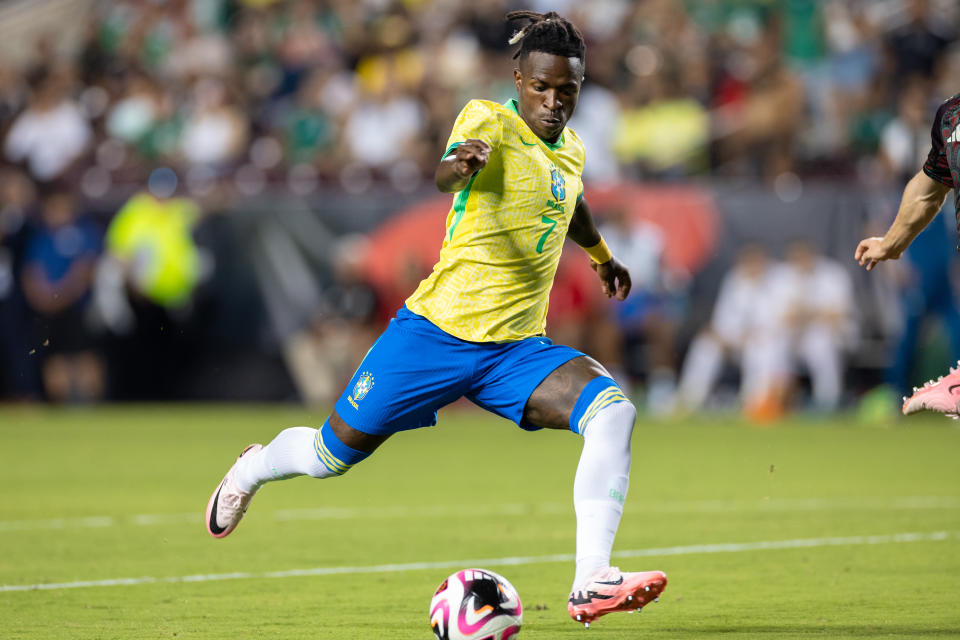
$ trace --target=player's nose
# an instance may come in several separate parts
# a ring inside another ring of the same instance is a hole
[[[552,112],[559,111],[562,107],[557,91],[552,89],[544,92],[544,107]]]

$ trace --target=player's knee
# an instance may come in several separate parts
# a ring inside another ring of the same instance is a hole
[[[311,474],[312,477],[321,478],[343,475],[355,465],[368,457],[370,453],[356,450],[343,443],[334,432],[327,419],[317,433],[314,439],[314,451],[321,465],[316,474]]]
[[[572,431],[583,435],[587,426],[602,412],[606,413],[608,408],[615,414],[614,423],[624,430],[629,440],[637,413],[636,408],[625,395],[615,381],[611,378],[601,376],[590,381],[581,393],[571,414],[569,426]]]

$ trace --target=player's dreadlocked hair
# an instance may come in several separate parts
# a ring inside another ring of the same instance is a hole
[[[543,14],[530,11],[513,11],[506,14],[506,21],[526,19],[531,22],[514,34],[509,41],[511,45],[520,42],[520,48],[512,58],[524,57],[531,52],[537,51],[565,57],[575,57],[585,61],[585,46],[583,38],[576,26],[555,12]]]

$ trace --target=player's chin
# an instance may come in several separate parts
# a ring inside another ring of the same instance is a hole
[[[563,130],[565,126],[565,122],[558,119],[551,119],[547,120],[541,120],[539,124],[539,131],[534,132],[541,138],[547,140],[555,140]]]

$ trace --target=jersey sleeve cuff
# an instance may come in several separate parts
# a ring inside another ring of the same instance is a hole
[[[459,141],[453,143],[449,145],[443,154],[441,159],[445,159],[447,157],[459,146],[464,142]]]
[[[943,176],[938,174],[932,170],[925,164],[922,168],[922,170],[927,176],[935,181],[951,188],[955,188],[956,186],[951,179],[946,178]]]

